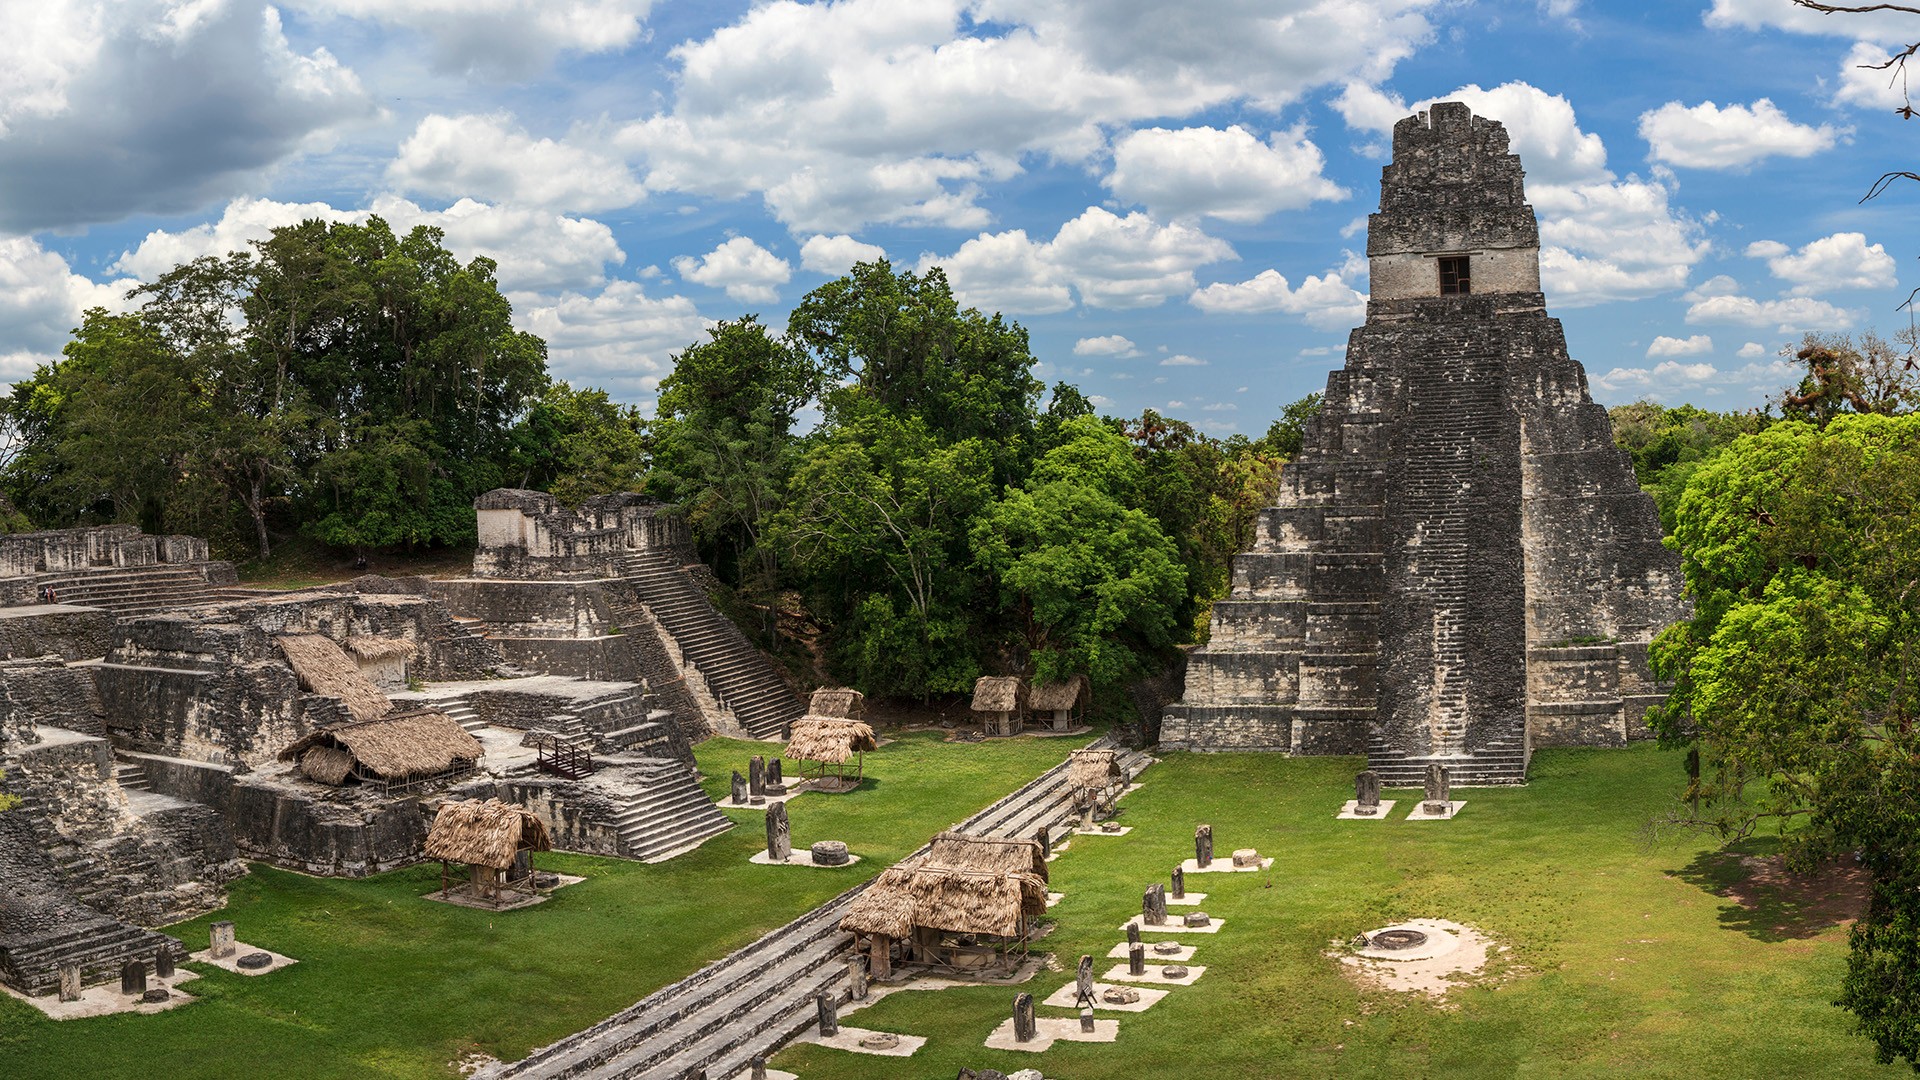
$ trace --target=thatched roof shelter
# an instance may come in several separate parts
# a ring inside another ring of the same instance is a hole
[[[437,710],[426,709],[321,729],[287,746],[278,756],[285,761],[301,760],[304,772],[307,751],[324,747],[345,753],[352,759],[351,773],[364,778],[375,778],[391,782],[433,775],[477,761],[484,753],[483,745],[460,725]]]
[[[1033,685],[1030,690],[1029,705],[1036,712],[1049,712],[1081,708],[1090,703],[1090,681],[1087,675],[1077,673],[1062,681]]]
[[[917,927],[950,933],[1021,937],[1025,921],[1046,911],[1047,879],[1044,856],[1036,840],[974,837],[948,832],[936,835],[927,854],[888,869],[856,899],[840,923],[841,929],[861,934],[878,934],[897,939],[907,939]]]
[[[875,750],[877,746],[876,734],[868,724],[855,720],[809,715],[793,722],[785,756],[793,759],[838,764],[852,759],[856,753]]]
[[[363,661],[383,660],[398,657],[411,660],[417,651],[414,643],[404,638],[394,638],[371,636],[353,636],[348,638],[347,649],[357,659]]]
[[[1016,676],[983,676],[977,680],[971,707],[974,712],[1001,713],[1022,711],[1026,706],[1028,691],[1024,679]]]
[[[299,767],[302,773],[314,780],[334,786],[342,786],[353,770],[354,758],[350,753],[333,746],[314,745],[305,750],[299,760]]]
[[[861,692],[848,688],[819,688],[812,692],[807,710],[808,716],[859,720],[864,711],[864,696]]]
[[[507,870],[513,867],[518,851],[551,851],[550,836],[543,820],[529,810],[494,799],[441,802],[423,850],[427,858]]]
[[[1115,751],[1111,749],[1082,749],[1073,751],[1070,756],[1069,779],[1070,785],[1075,788],[1096,790],[1103,789],[1116,780],[1125,779],[1125,774],[1120,765]]]
[[[332,639],[316,634],[290,634],[275,638],[294,672],[302,689],[317,694],[341,698],[356,721],[373,720],[389,712],[392,706],[385,694],[360,670],[358,665]]]

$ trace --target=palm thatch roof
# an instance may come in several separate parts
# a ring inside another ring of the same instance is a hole
[[[1027,688],[1024,680],[1016,676],[984,676],[977,680],[971,708],[975,712],[1000,713],[1020,711],[1024,709],[1027,701]]]
[[[1108,749],[1082,749],[1073,751],[1070,756],[1069,775],[1070,785],[1076,788],[1098,790],[1106,787],[1115,780],[1124,778],[1124,772],[1119,764],[1115,751]]]
[[[860,720],[864,710],[864,694],[849,688],[819,688],[812,692],[807,710],[808,715],[813,716]]]
[[[299,759],[299,767],[302,773],[314,780],[334,786],[341,786],[351,773],[354,763],[352,755],[333,746],[314,745],[309,747]]]
[[[313,693],[341,698],[356,721],[369,721],[386,714],[392,707],[388,698],[330,638],[315,634],[289,634],[276,639],[303,689]]]
[[[1016,936],[1022,919],[1045,914],[1047,881],[1044,858],[1036,841],[943,833],[935,837],[928,854],[888,869],[854,901],[839,925],[842,930],[901,938],[909,937],[916,926],[949,932]]]
[[[517,851],[544,851],[552,849],[549,834],[543,819],[528,810],[493,799],[442,802],[423,848],[425,857],[504,870],[513,867]]]
[[[371,636],[352,636],[347,639],[347,650],[362,662],[399,657],[411,660],[416,652],[416,645],[408,639]]]
[[[483,745],[460,725],[437,710],[425,709],[320,729],[287,746],[278,756],[282,761],[304,760],[303,755],[313,747],[330,747],[352,756],[355,773],[391,781],[443,772],[460,763],[470,764],[484,755]]]
[[[856,752],[872,751],[878,747],[875,733],[868,724],[855,720],[809,715],[793,722],[785,756],[790,758],[836,764],[850,760]]]
[[[1090,682],[1087,675],[1076,673],[1063,681],[1033,685],[1030,690],[1029,704],[1032,709],[1039,712],[1048,712],[1073,709],[1087,705],[1090,701]]]

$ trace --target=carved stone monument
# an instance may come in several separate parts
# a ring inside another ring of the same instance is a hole
[[[174,959],[170,946],[162,945],[155,950],[154,961],[154,975],[159,978],[170,978],[175,974]]]
[[[766,813],[766,848],[769,861],[776,863],[785,863],[791,855],[791,842],[789,821],[785,802],[773,804]]]
[[[774,757],[768,761],[768,770],[765,783],[770,787],[784,784],[782,758]]]
[[[837,1012],[837,1002],[834,994],[822,992],[816,995],[816,1005],[820,1036],[831,1037],[838,1033]]]
[[[81,967],[77,962],[66,962],[59,965],[59,983],[58,1000],[64,1002],[79,1001],[83,994]]]
[[[1213,858],[1213,840],[1211,826],[1203,823],[1196,828],[1195,837],[1195,857],[1198,867],[1204,869],[1209,868]]]
[[[1171,873],[1171,886],[1170,895],[1177,900],[1185,897],[1184,878],[1184,871],[1182,867],[1176,866]]]
[[[767,1080],[767,1063],[766,1058],[757,1056],[751,1059],[749,1080]]]
[[[233,956],[236,950],[235,925],[232,921],[216,921],[209,926],[209,955],[215,959],[223,959]]]
[[[1089,1006],[1083,1006],[1079,1011],[1080,1030],[1084,1033],[1091,1033],[1095,1031],[1095,1018],[1093,1008]]]
[[[848,956],[846,961],[850,1001],[865,1001],[868,995],[867,964],[866,957],[857,954]]]
[[[1076,1004],[1085,1005],[1092,1001],[1094,991],[1093,960],[1091,954],[1083,954],[1078,963],[1076,975]]]
[[[1140,944],[1141,938],[1139,924],[1130,922],[1127,926],[1127,936],[1129,945],[1135,945]]]
[[[766,763],[763,755],[754,755],[750,758],[749,767],[749,794],[764,797],[766,793]]]
[[[1145,974],[1145,947],[1141,944],[1136,942],[1129,947],[1128,965],[1129,975],[1138,976]]]
[[[1429,764],[1426,769],[1425,784],[1425,800],[1422,806],[1423,811],[1429,814],[1444,815],[1451,811],[1449,770],[1445,767],[1437,764]]]
[[[749,798],[749,788],[747,780],[737,770],[733,770],[731,780],[731,801],[736,805],[745,805]]]
[[[1163,925],[1166,920],[1166,908],[1164,887],[1156,883],[1144,891],[1141,923],[1145,925]]]
[[[1365,816],[1374,816],[1379,813],[1381,788],[1379,776],[1370,770],[1364,770],[1356,776],[1355,784],[1356,798],[1355,814]]]
[[[1035,1021],[1033,996],[1029,993],[1023,992],[1016,996],[1013,1014],[1015,1043],[1026,1043],[1034,1040],[1037,1033],[1037,1026]]]
[[[144,961],[133,960],[123,964],[121,972],[121,994],[135,996],[144,994],[147,989],[147,968]]]
[[[1249,849],[1236,849],[1232,854],[1232,865],[1237,868],[1257,867],[1261,861],[1257,849],[1247,848]]]
[[[1456,101],[1399,120],[1368,234],[1370,293],[1365,324],[1350,334],[1344,369],[1330,373],[1320,411],[1303,432],[1303,448],[1284,472],[1275,505],[1261,512],[1251,549],[1234,558],[1232,594],[1212,607],[1210,641],[1191,655],[1184,698],[1163,715],[1161,745],[1168,748],[1270,750],[1302,754],[1360,754],[1388,786],[1414,786],[1428,763],[1446,764],[1462,784],[1522,783],[1533,745],[1617,745],[1648,736],[1643,714],[1662,697],[1646,657],[1652,635],[1689,614],[1677,554],[1663,547],[1657,512],[1635,476],[1541,292],[1539,230],[1505,128]]]

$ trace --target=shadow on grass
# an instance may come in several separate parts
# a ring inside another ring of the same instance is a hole
[[[1679,879],[1732,902],[1719,908],[1720,925],[1765,943],[1811,938],[1858,919],[1864,912],[1872,884],[1867,870],[1845,855],[1810,874],[1788,874],[1775,840],[1756,840],[1734,845],[1721,851],[1701,852],[1686,866],[1672,873]]]

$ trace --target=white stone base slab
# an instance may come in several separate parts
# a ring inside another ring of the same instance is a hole
[[[770,1068],[765,1070],[766,1080],[799,1080],[798,1074]],[[736,1074],[731,1080],[751,1080],[752,1073],[750,1067]]]
[[[1073,836],[1119,836],[1127,834],[1133,830],[1134,826],[1123,826],[1115,830],[1109,831],[1098,828],[1088,829],[1075,828]]]
[[[816,1024],[794,1040],[868,1055],[898,1057],[909,1057],[928,1042],[925,1037],[895,1033],[900,1040],[898,1045],[890,1049],[876,1049],[861,1047],[858,1041],[864,1037],[881,1033],[874,1030],[840,1025],[836,1034],[830,1037],[821,1037]]]
[[[212,957],[210,949],[190,954],[189,961],[210,964],[235,973],[248,976],[259,976],[295,964],[297,960],[273,952],[236,941],[234,953],[227,957],[216,959]],[[237,965],[238,958],[255,952],[265,952],[273,959],[268,967],[259,969],[242,969]]]
[[[1142,1012],[1168,995],[1170,991],[1132,987],[1140,996],[1138,1001],[1126,1004],[1111,1004],[1100,1000],[1101,993],[1115,984],[1095,982],[1094,987],[1094,1009],[1099,1010],[1130,1012]],[[1077,1001],[1077,983],[1070,982],[1038,1004],[1053,1007],[1075,1009],[1079,1007]]]
[[[1189,891],[1184,896],[1176,898],[1170,894],[1166,897],[1166,902],[1169,907],[1178,906],[1195,906],[1205,900],[1208,894]]]
[[[803,786],[790,785],[787,794],[778,796],[766,795],[762,803],[756,804],[749,802],[735,803],[730,794],[725,799],[717,801],[716,805],[723,809],[751,810],[764,812],[774,805],[787,802],[805,793],[807,789]]]
[[[1161,933],[1217,933],[1225,921],[1220,918],[1212,918],[1208,926],[1190,927],[1180,923],[1171,922],[1157,926],[1142,923],[1140,916],[1135,916],[1119,927],[1123,931],[1130,926],[1138,926],[1143,937]]]
[[[1197,951],[1196,946],[1182,945],[1178,953],[1160,954],[1154,952],[1152,941],[1144,941],[1146,948],[1146,956],[1149,962],[1170,963],[1184,963],[1190,960]],[[1127,959],[1130,954],[1130,945],[1123,941],[1108,952],[1108,958]]]
[[[148,989],[164,987],[171,991],[168,1001],[151,1003],[142,1002],[139,997],[120,994],[117,975],[110,983],[85,988],[78,1001],[61,1001],[57,993],[34,997],[5,986],[0,986],[7,996],[34,1006],[54,1021],[131,1012],[150,1014],[179,1007],[196,1000],[193,996],[182,993],[176,988],[179,984],[199,977],[198,973],[176,968],[175,975],[167,978],[148,976]]]
[[[863,857],[851,854],[848,862],[835,865],[815,863],[810,848],[795,847],[783,863],[775,863],[764,849],[757,852],[749,859],[750,863],[761,865],[780,865],[827,869],[838,869],[853,865],[861,861]]]
[[[1046,906],[1049,908],[1053,907],[1066,897],[1064,893],[1050,892],[1046,894]]]
[[[1088,1042],[1112,1042],[1117,1040],[1119,1025],[1117,1020],[1096,1019],[1094,1032],[1082,1032],[1079,1019],[1036,1018],[1035,1038],[1031,1042],[1019,1043],[1014,1040],[1014,1021],[1010,1016],[997,1027],[983,1044],[990,1048],[1040,1052],[1046,1050],[1057,1040]]]
[[[1443,820],[1453,818],[1466,803],[1462,801],[1456,801],[1448,803],[1448,811],[1443,814],[1430,814],[1426,812],[1424,801],[1416,801],[1412,811],[1405,820],[1413,821],[1428,820]]]
[[[1219,872],[1256,872],[1267,869],[1272,865],[1273,859],[1269,857],[1259,858],[1257,866],[1235,867],[1230,856],[1216,856],[1208,867],[1200,867],[1196,859],[1189,858],[1182,863],[1182,869],[1185,874]]]
[[[1149,983],[1160,985],[1187,986],[1191,985],[1206,971],[1206,966],[1188,966],[1188,975],[1177,979],[1167,978],[1160,973],[1159,968],[1177,961],[1165,960],[1147,962],[1145,973],[1137,976],[1129,974],[1127,965],[1123,964],[1114,966],[1102,978],[1108,980],[1124,982]]]
[[[1376,813],[1369,815],[1357,814],[1358,800],[1348,800],[1337,815],[1337,819],[1366,820],[1383,820],[1389,815],[1398,800],[1381,800],[1377,805]]]

